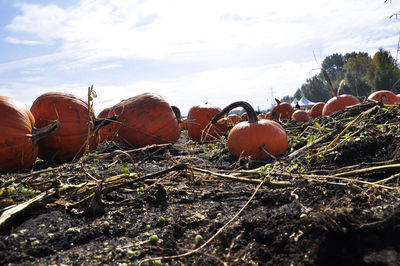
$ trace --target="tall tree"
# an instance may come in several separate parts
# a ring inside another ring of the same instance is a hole
[[[344,79],[344,65],[352,58],[354,58],[358,56],[362,56],[363,57],[368,56],[368,53],[362,52],[352,52],[350,53],[346,53],[344,56],[340,54],[336,53],[325,58],[322,63],[322,67],[327,73],[330,78],[332,83],[335,89],[339,85],[342,79]]]
[[[373,91],[382,90],[393,90],[396,94],[400,90],[395,86],[400,78],[400,71],[396,64],[395,59],[391,56],[390,52],[381,48],[378,52],[376,52],[373,58],[373,66],[368,74],[368,78]]]
[[[321,101],[326,102],[330,97],[331,99],[331,95],[328,88],[321,75],[314,75],[313,77],[306,79],[306,83],[302,84],[301,88],[296,91],[300,96],[300,90],[305,96],[305,97],[314,102],[319,102]]]
[[[370,72],[373,67],[373,61],[371,57],[369,57],[367,53],[358,53],[357,56],[350,58],[344,66],[344,75],[346,83],[348,86],[350,91],[347,93],[357,96],[368,96],[371,92],[371,87],[368,81],[367,76],[368,72]]]
[[[332,80],[335,80],[338,73],[342,71],[345,63],[345,59],[342,54],[335,53],[335,54],[328,56],[324,59],[321,66],[327,73]]]

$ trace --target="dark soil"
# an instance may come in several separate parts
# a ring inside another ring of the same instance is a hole
[[[291,145],[287,153],[276,158],[263,161],[233,158],[225,146],[225,138],[215,142],[200,144],[188,140],[185,131],[175,145],[162,145],[132,150],[114,143],[102,143],[94,153],[72,163],[53,166],[38,160],[31,172],[3,173],[0,179],[0,212],[33,198],[35,202],[6,220],[0,227],[0,264],[7,265],[220,265],[400,265],[400,210],[399,203],[400,135],[400,106],[384,107],[368,103],[338,113],[329,118],[314,119],[303,124],[283,123]]]

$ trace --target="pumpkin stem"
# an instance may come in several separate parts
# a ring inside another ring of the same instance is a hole
[[[322,70],[322,74],[323,72],[324,77],[328,84],[328,87],[332,95],[332,97],[335,97],[336,95],[334,91],[332,83],[327,73],[323,68]]]
[[[171,108],[173,111],[177,119],[178,123],[182,122],[181,121],[182,116],[181,115],[180,109],[176,106],[171,106]]]
[[[281,104],[281,101],[279,99],[275,98],[275,100],[277,104],[277,105]]]
[[[33,141],[34,146],[36,146],[39,140],[40,140],[45,137],[49,136],[56,132],[59,127],[60,124],[58,120],[55,120],[54,122],[48,125],[38,129],[38,128],[33,127],[32,135]]]
[[[104,118],[94,118],[93,120],[94,132],[96,132],[101,128],[109,124],[118,120],[119,118],[119,116],[117,115],[113,115],[115,116]]]
[[[247,113],[248,117],[248,122],[251,123],[257,122],[258,120],[257,114],[255,112],[252,106],[248,103],[244,101],[238,101],[229,105],[222,110],[213,117],[210,123],[213,124],[214,124],[223,116],[231,110],[237,108],[237,107],[241,107],[244,108]]]
[[[337,96],[339,96],[344,84],[345,80],[344,79],[342,80],[341,81],[338,88],[337,92]]]

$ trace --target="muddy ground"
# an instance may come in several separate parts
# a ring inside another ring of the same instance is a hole
[[[114,143],[104,143],[93,153],[74,163],[53,166],[38,160],[31,172],[3,173],[0,179],[0,210],[3,218],[0,228],[0,264],[9,265],[247,265],[400,265],[400,209],[399,205],[400,135],[400,106],[384,106],[368,103],[338,113],[329,118],[314,119],[305,123],[283,123],[291,145],[287,153],[274,159],[259,161],[232,157],[225,146],[226,140],[200,144],[189,141],[184,131],[179,141],[173,145],[162,145],[133,150]],[[6,217],[7,211],[16,210],[16,206],[21,208]]]

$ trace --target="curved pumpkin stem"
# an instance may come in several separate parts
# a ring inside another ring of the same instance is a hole
[[[275,98],[275,100],[277,104],[277,105],[281,104],[281,101],[279,99]]]
[[[182,118],[180,110],[177,106],[170,106],[174,113],[177,119],[178,123],[180,123]]]
[[[339,85],[337,92],[337,96],[339,96],[343,87],[345,81],[346,80],[342,79]]]
[[[38,128],[33,127],[32,134],[33,142],[34,146],[36,146],[39,140],[40,140],[45,137],[49,136],[56,132],[60,125],[58,120],[55,120],[54,122],[48,125],[38,129]]]
[[[238,101],[229,105],[222,110],[214,116],[210,123],[213,124],[214,124],[223,116],[233,109],[240,107],[244,108],[247,113],[248,117],[248,122],[251,123],[257,122],[258,120],[257,114],[255,112],[252,106],[248,103],[244,101]]]

